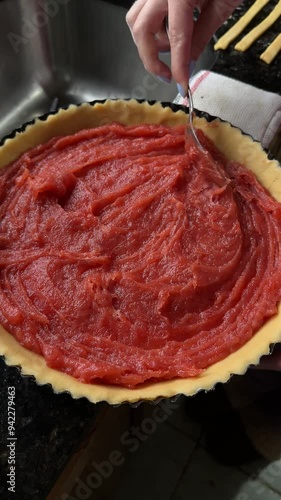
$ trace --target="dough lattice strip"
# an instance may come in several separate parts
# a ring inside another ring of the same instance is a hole
[[[271,63],[281,50],[281,34],[277,35],[273,41],[260,56],[260,59],[269,64]]]
[[[243,52],[247,50],[264,32],[268,30],[281,15],[281,0],[280,0],[276,6],[268,16],[258,25],[253,29],[236,44],[234,48],[239,51]]]
[[[215,50],[223,49],[223,50],[227,48],[232,41],[240,35],[247,26],[254,18],[260,11],[270,0],[256,0],[254,3],[246,13],[217,41],[214,47]]]

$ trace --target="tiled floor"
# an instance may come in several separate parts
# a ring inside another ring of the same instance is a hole
[[[189,416],[192,405],[188,404],[186,399],[182,398],[175,403],[175,408],[165,422],[155,424],[154,429],[140,444],[137,450],[131,453],[124,468],[120,489],[113,495],[114,500],[245,500],[281,500],[281,461],[270,462],[258,456],[254,449],[249,453],[250,446],[245,435],[245,447],[243,443],[244,437],[236,438],[240,430],[239,423],[236,431],[234,419],[230,421],[229,434],[225,432],[223,420],[219,420],[220,407],[210,415],[211,398],[206,406],[206,412],[204,416],[204,397],[201,402],[201,420],[198,421],[198,409],[196,409],[197,419]],[[229,453],[224,462],[224,455],[227,443],[229,435]],[[216,440],[216,435],[220,443],[212,449]],[[143,418],[154,418],[146,414]],[[239,461],[239,452],[243,455]],[[214,406],[218,401],[214,399]],[[219,462],[215,457],[219,456]]]
[[[196,446],[194,441],[181,432],[176,430],[164,423],[161,423],[153,435],[149,436],[148,440],[142,444],[139,450],[132,455],[128,463],[125,473],[126,480],[114,500],[121,500],[129,498],[136,500],[142,500],[150,498],[165,500],[171,498],[174,491],[174,487],[180,480],[189,457]]]
[[[261,458],[253,462],[242,466],[241,467],[241,471],[245,473],[248,477],[249,475],[253,478],[255,478],[263,484],[269,487],[273,491],[281,495],[281,460],[277,460],[269,462],[263,458]]]
[[[87,437],[55,485],[49,500],[87,499],[92,500],[281,500],[281,375],[253,372],[240,377],[233,377],[229,384],[219,386],[207,393],[201,393],[191,398],[181,397],[174,401],[164,400],[157,404],[142,404],[135,408],[125,405],[115,408],[105,405],[99,416],[99,421],[91,435]]]

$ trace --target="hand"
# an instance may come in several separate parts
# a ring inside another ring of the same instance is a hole
[[[180,83],[186,94],[189,77],[188,67],[191,60],[197,60],[204,48],[218,28],[241,2],[241,0],[137,0],[128,12],[126,19],[141,58],[146,69],[150,72],[170,81],[172,76],[179,85]],[[171,50],[171,69],[159,59],[159,51],[166,51]],[[194,23],[193,16],[195,6],[201,11],[198,21]],[[168,15],[168,36],[165,27],[165,19]]]

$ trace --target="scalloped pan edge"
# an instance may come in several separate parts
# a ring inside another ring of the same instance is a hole
[[[267,321],[263,326],[246,344],[223,360],[207,368],[200,376],[186,379],[175,379],[163,382],[144,384],[134,390],[116,386],[92,384],[85,384],[66,374],[48,367],[44,358],[22,347],[14,337],[0,327],[0,353],[8,366],[17,367],[23,376],[30,376],[40,385],[50,384],[56,393],[68,392],[74,399],[84,397],[93,403],[104,401],[117,406],[125,401],[135,405],[145,401],[158,402],[164,398],[174,398],[181,394],[191,396],[202,390],[209,391],[218,383],[226,383],[233,374],[244,374],[249,366],[257,364],[262,356],[269,353],[272,345],[281,340],[281,305],[279,305],[278,314]],[[55,113],[49,113],[26,124],[3,139],[0,149],[0,167],[8,164],[24,152],[37,145],[48,141],[51,137],[71,134],[83,128],[98,126],[115,121],[126,124],[157,123],[172,126],[187,123],[186,107],[168,103],[160,103],[130,100],[102,100],[76,106],[72,105]],[[197,111],[195,126],[202,129],[228,159],[240,162],[253,171],[260,182],[281,203],[281,170],[278,162],[269,157],[260,144],[232,125],[208,114]]]

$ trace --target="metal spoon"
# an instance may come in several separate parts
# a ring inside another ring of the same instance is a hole
[[[189,120],[186,127],[186,135],[185,133],[186,141],[185,139],[186,145],[191,137],[194,142],[197,146],[202,152],[206,153],[205,149],[201,144],[196,133],[195,129],[193,125],[194,107],[192,95],[189,84],[188,83],[187,95],[189,102]],[[169,30],[168,15],[166,15],[164,19],[164,27],[166,31],[168,38],[169,36]],[[195,10],[195,16],[194,20],[196,21],[200,13],[200,10],[196,9]]]
[[[189,84],[187,93],[189,104],[189,119],[186,128],[186,144],[188,140],[189,141],[191,135],[192,139],[196,144],[199,149],[205,153],[206,151],[205,149],[200,142],[193,124],[194,111],[194,107],[192,95]]]

